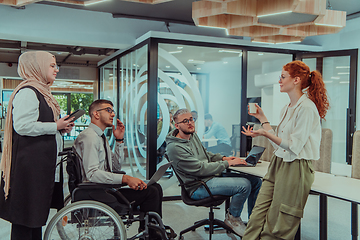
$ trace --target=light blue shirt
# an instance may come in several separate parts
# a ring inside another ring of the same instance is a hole
[[[231,142],[229,137],[225,129],[220,123],[215,122],[214,121],[208,130],[204,135],[204,138],[207,139],[212,137],[213,135],[217,140],[218,138],[218,144],[223,143],[228,145],[231,146]]]

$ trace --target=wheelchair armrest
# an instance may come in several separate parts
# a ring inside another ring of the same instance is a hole
[[[210,197],[214,200],[215,200],[212,193],[211,192],[206,183],[206,182],[199,180],[196,180],[188,182],[184,183],[178,185],[180,186],[184,186],[189,185],[196,183],[199,183],[204,186]]]
[[[120,188],[124,186],[126,186],[126,184],[110,184],[100,183],[88,182],[85,182],[78,184],[77,188],[84,188],[101,189],[105,189]]]
[[[72,151],[72,147],[67,147],[69,148],[64,148],[63,151],[59,152],[58,155],[58,156],[62,156],[67,155],[68,152]]]

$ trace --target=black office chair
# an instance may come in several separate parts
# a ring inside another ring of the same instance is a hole
[[[230,198],[229,196],[217,195],[213,195],[210,191],[208,187],[205,182],[198,180],[184,183],[175,170],[174,168],[173,170],[180,184],[181,188],[181,197],[183,201],[186,205],[201,207],[209,207],[210,209],[209,214],[209,218],[205,219],[195,222],[193,226],[188,227],[180,232],[179,239],[182,239],[182,235],[190,231],[194,231],[198,228],[202,226],[209,225],[209,240],[212,240],[212,235],[214,231],[214,225],[216,225],[223,228],[229,232],[236,234],[233,230],[222,221],[218,219],[214,218],[214,214],[213,209],[222,204],[226,200]],[[195,200],[191,198],[185,188],[186,185],[191,185],[195,183],[199,183],[203,185],[210,195],[211,196],[200,200]],[[170,162],[168,155],[166,154],[163,156]]]

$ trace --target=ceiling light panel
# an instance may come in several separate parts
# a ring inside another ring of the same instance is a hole
[[[346,25],[346,12],[342,11],[335,11],[326,9],[326,0],[229,0],[202,0],[193,2],[193,17],[194,23],[198,26],[203,26],[227,29],[230,35],[250,37],[253,42],[272,43],[292,43],[302,41],[305,37],[310,36],[337,33]]]
[[[316,15],[299,13],[291,12],[281,14],[271,15],[264,17],[259,17],[258,22],[260,23],[276,25],[283,26],[298,24],[306,22],[311,22],[315,20],[318,16]]]
[[[202,60],[198,60],[190,59],[186,62],[196,64],[203,64],[206,62]]]

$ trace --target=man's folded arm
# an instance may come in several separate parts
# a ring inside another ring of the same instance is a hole
[[[176,145],[173,149],[168,152],[169,156],[172,161],[177,162],[177,166],[182,169],[182,171],[186,172],[194,176],[212,176],[221,172],[229,166],[228,161],[214,162],[210,162],[206,159],[199,159],[195,158],[193,154],[186,149]],[[171,154],[174,150],[177,154]]]

